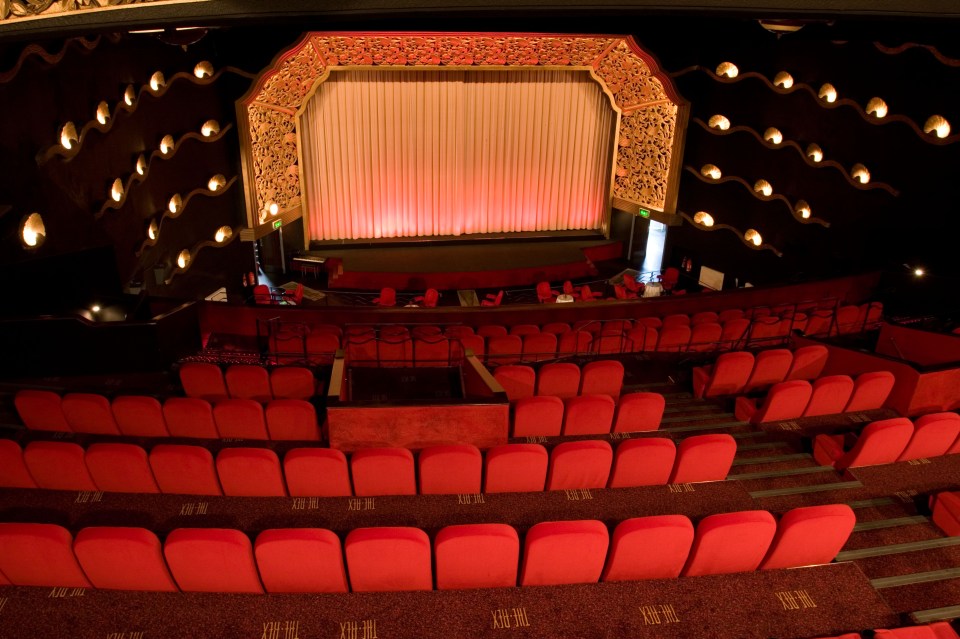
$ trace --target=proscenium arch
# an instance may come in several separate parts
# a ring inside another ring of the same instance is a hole
[[[297,114],[329,67],[412,66],[435,67],[589,67],[619,110],[614,157],[612,199],[613,207],[634,213],[643,208],[674,214],[681,166],[683,135],[688,109],[668,77],[661,72],[651,56],[640,49],[631,36],[464,33],[345,33],[309,32],[294,46],[280,53],[237,104],[240,128],[248,222],[244,239],[255,239],[271,228],[270,203],[275,204],[284,223],[301,217],[300,155],[297,134]]]

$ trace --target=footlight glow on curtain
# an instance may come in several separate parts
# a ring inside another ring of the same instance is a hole
[[[305,192],[310,239],[323,240],[457,235],[483,233],[600,229],[609,206],[611,170],[616,114],[600,87],[585,70],[400,70],[346,70],[333,72],[306,103],[299,118],[302,164],[300,173]]]

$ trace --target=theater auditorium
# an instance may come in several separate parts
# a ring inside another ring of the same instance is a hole
[[[960,163],[960,8],[948,0],[660,0],[349,1],[3,0],[0,5],[0,255],[4,286],[0,335],[0,637],[351,639],[520,637],[789,639],[960,638],[960,316],[955,175]]]

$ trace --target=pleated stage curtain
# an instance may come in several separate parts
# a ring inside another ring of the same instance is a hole
[[[616,114],[598,84],[583,70],[338,70],[318,88],[300,116],[302,165],[300,173],[305,193],[310,237],[315,240],[334,240],[600,228],[608,206]]]

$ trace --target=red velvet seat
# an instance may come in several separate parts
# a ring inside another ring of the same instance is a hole
[[[228,399],[217,403],[213,408],[213,417],[221,438],[265,440],[269,439],[262,405],[258,402],[250,399]]]
[[[28,429],[64,432],[70,432],[71,429],[62,411],[62,400],[59,394],[48,391],[27,389],[18,391],[15,396],[14,403],[19,416]]]
[[[402,448],[370,448],[356,451],[351,457],[351,473],[353,478],[354,492],[357,496],[403,495],[416,495],[416,486],[413,455],[409,450]]]
[[[856,517],[852,509],[845,504],[833,504],[796,508],[786,513],[780,520],[777,526],[777,531],[766,556],[759,567],[761,570],[797,567],[829,563],[833,560],[847,541],[856,523]]]
[[[481,307],[496,307],[500,306],[504,296],[504,291],[500,290],[497,294],[487,294],[481,302]]]
[[[434,552],[436,567],[436,584],[438,590],[484,588],[513,587],[517,585],[519,557],[519,538],[515,528],[505,524],[490,523],[446,526],[437,533],[434,543]]]
[[[340,539],[331,531],[319,528],[285,528],[264,530],[255,539],[254,552],[259,573],[265,590],[269,593],[346,593],[348,589]]]
[[[320,497],[351,496],[352,491],[347,460],[343,452],[335,449],[334,448],[297,448],[289,450],[284,457],[283,464],[284,474],[290,495],[296,497]]]
[[[736,350],[744,347],[751,324],[750,320],[743,317],[723,320],[720,340],[724,349]]]
[[[332,357],[341,346],[341,339],[340,335],[326,332],[319,332],[315,329],[306,335],[305,345],[306,351],[312,360],[318,357],[322,359]]]
[[[800,417],[808,404],[812,393],[812,387],[809,382],[801,380],[776,383],[768,392],[761,405],[757,406],[756,400],[741,396],[736,399],[735,406],[735,415],[738,420],[756,424],[764,422],[794,419]]]
[[[155,533],[143,528],[133,527],[88,527],[79,531],[73,543],[73,550],[78,561],[93,587],[100,589],[146,591],[174,592],[178,589],[166,565],[161,544]]]
[[[451,325],[444,328],[443,334],[449,338],[456,339],[463,337],[476,335],[473,327],[464,325]]]
[[[721,348],[722,326],[718,323],[702,323],[694,324],[691,333],[690,342],[688,350],[694,352],[707,352],[717,350]]]
[[[429,537],[421,529],[405,527],[381,527],[377,528],[358,528],[348,533],[344,546],[352,592],[370,592],[431,590],[433,583],[431,564],[431,547]]]
[[[774,345],[781,343],[787,335],[787,327],[783,326],[779,317],[774,315],[757,317],[752,320],[749,335],[748,346],[752,348],[763,347]]]
[[[819,345],[811,345],[798,348],[793,351],[793,360],[784,381],[797,380],[797,379],[811,381],[820,376],[828,360],[829,352],[825,346]]]
[[[273,397],[279,399],[295,399],[308,400],[316,394],[316,381],[312,372],[308,368],[293,366],[283,366],[272,369],[269,376],[270,386]]]
[[[89,445],[85,453],[85,463],[94,482],[99,490],[114,492],[135,493],[156,493],[160,492],[150,467],[146,451],[138,445],[115,443],[98,443]]]
[[[854,412],[882,408],[895,383],[895,376],[889,371],[862,372],[855,380],[855,386],[844,412]]]
[[[807,322],[803,334],[806,336],[825,336],[830,333],[834,318],[834,313],[833,309],[821,309],[811,311],[808,315]]]
[[[937,622],[928,625],[908,627],[895,629],[877,629],[874,633],[874,639],[960,639],[960,637],[948,622]]]
[[[519,492],[535,492],[544,491],[549,462],[549,456],[545,448],[538,444],[508,444],[490,448],[485,454],[484,493]]]
[[[396,306],[397,302],[395,289],[387,287],[385,287],[380,290],[380,295],[372,300],[373,304],[383,307],[391,307]]]
[[[960,536],[960,492],[954,491],[952,492],[941,492],[933,499],[932,516],[933,522],[946,534],[950,536]]]
[[[486,351],[485,344],[485,338],[479,335],[466,335],[457,339],[460,344],[461,349],[465,354],[469,351],[476,357],[483,359],[485,356]]]
[[[695,398],[699,398],[738,394],[742,391],[753,369],[755,359],[753,353],[738,351],[720,355],[712,367],[693,367],[693,393]]]
[[[633,345],[629,338],[622,334],[619,333],[615,334],[602,334],[593,338],[591,345],[591,351],[596,354],[601,355],[614,355],[632,351]]]
[[[802,416],[806,417],[837,414],[842,413],[844,408],[847,404],[854,387],[853,379],[846,375],[832,375],[816,379],[813,383],[811,397]]]
[[[626,338],[630,347],[632,352],[655,351],[659,336],[658,329],[653,327],[640,324],[638,319],[638,325],[629,331]]]
[[[624,367],[621,362],[614,360],[599,360],[588,363],[583,367],[581,377],[580,395],[608,395],[615,401],[619,398],[623,382],[624,372]]]
[[[423,296],[416,296],[413,301],[421,303],[421,306],[425,308],[435,308],[437,305],[439,300],[440,294],[436,289],[428,288]]]
[[[573,329],[560,335],[557,350],[559,356],[565,356],[582,354],[586,354],[590,352],[593,336],[589,331]]]
[[[682,572],[683,576],[693,576],[713,574],[724,574],[756,570],[768,550],[775,534],[777,526],[773,516],[767,511],[755,510],[711,515],[701,520],[697,527],[689,559]]]
[[[560,443],[550,452],[550,464],[546,488],[548,490],[561,490],[603,488],[607,485],[612,465],[613,453],[610,444],[602,440],[586,440]]]
[[[571,326],[567,323],[559,322],[551,322],[543,325],[541,328],[541,332],[545,333],[549,333],[557,335],[561,335],[571,330]]]
[[[481,492],[482,455],[477,447],[472,445],[443,445],[424,448],[418,455],[418,472],[420,484],[420,494],[476,494]]]
[[[545,436],[560,436],[565,409],[563,401],[559,397],[549,396],[534,396],[524,398],[515,402],[512,408],[513,416],[512,437]]]
[[[508,335],[508,331],[505,326],[494,324],[485,324],[476,328],[475,334],[485,338],[505,336]]]
[[[310,402],[297,399],[276,399],[267,404],[264,413],[269,439],[276,440],[318,441],[320,437],[320,432],[317,420],[316,410]]]
[[[536,395],[557,397],[563,399],[576,396],[579,392],[581,373],[579,366],[571,363],[558,362],[544,365],[537,373],[536,386]]]
[[[718,321],[722,324],[728,321],[738,319],[742,319],[744,316],[744,311],[741,309],[726,309],[718,313]]]
[[[181,365],[179,373],[181,383],[187,396],[212,401],[218,401],[229,397],[222,371],[217,365],[206,363],[188,362]]]
[[[664,326],[659,332],[659,337],[656,348],[656,352],[683,352],[687,350],[691,335],[691,329],[689,326],[677,324],[678,325]]]
[[[836,314],[836,320],[832,334],[850,334],[859,332],[864,328],[860,321],[860,310],[857,306],[851,305],[845,305],[837,309]]]
[[[163,414],[170,436],[175,437],[218,439],[220,436],[215,423],[211,404],[207,401],[195,398],[170,397],[163,403]]]
[[[878,301],[865,303],[858,306],[858,318],[857,322],[867,330],[878,328],[883,317],[883,303]]]
[[[934,457],[946,454],[952,445],[960,436],[960,415],[950,412],[923,415],[914,422],[914,432],[907,446],[897,459],[897,461],[905,461],[917,459]]]
[[[385,334],[381,332],[380,339],[376,342],[377,350],[377,360],[380,366],[397,367],[412,366],[413,348],[413,344],[409,334]]]
[[[600,578],[609,545],[609,532],[602,522],[594,520],[575,520],[573,521],[543,522],[531,527],[526,534],[520,579],[520,586],[551,585],[586,583],[596,583]]]
[[[709,434],[689,437],[681,441],[677,449],[677,456],[674,468],[668,483],[690,483],[706,481],[717,481],[726,479],[736,453],[736,440],[728,434]]]
[[[487,361],[493,363],[503,365],[520,363],[521,358],[522,348],[522,337],[515,335],[486,337],[486,343]]]
[[[239,530],[214,528],[180,528],[174,530],[168,535],[164,545],[164,553],[169,568],[179,588],[185,592],[261,593],[263,589],[257,570],[250,539]]]
[[[366,329],[362,332],[349,334],[344,338],[345,357],[349,363],[364,363],[361,365],[375,365],[378,360],[378,343],[376,337],[376,333],[371,329]]]
[[[104,396],[90,393],[67,393],[62,399],[62,411],[72,431],[82,433],[112,435],[119,435],[120,431],[115,419],[109,402]]]
[[[891,463],[897,460],[906,447],[914,432],[913,424],[906,418],[895,418],[873,422],[866,426],[849,450],[844,450],[844,435],[817,435],[814,441],[813,454],[819,465],[832,466],[838,470],[854,467]]]
[[[412,343],[412,358],[415,366],[424,367],[449,366],[453,362],[459,359],[459,348],[455,348],[456,342],[440,335],[415,338]]]
[[[619,444],[615,452],[609,484],[609,488],[617,488],[667,484],[674,466],[677,450],[672,439],[647,437],[635,439],[625,440]]]
[[[0,439],[0,487],[17,488],[38,488],[25,463],[22,450],[19,444],[13,441],[5,439]]]
[[[226,371],[224,377],[230,397],[237,399],[250,399],[260,402],[270,401],[273,397],[270,382],[269,374],[265,368],[257,365],[230,365]]]
[[[166,437],[170,435],[164,418],[162,406],[158,400],[151,396],[116,396],[110,405],[120,433],[127,436],[144,437]]]
[[[510,402],[533,396],[536,380],[536,374],[533,368],[525,365],[508,364],[499,366],[494,371],[494,378],[504,389]]]
[[[522,337],[522,349],[523,361],[541,361],[556,358],[558,340],[556,335],[548,333],[538,333],[532,334],[527,334]]]
[[[607,434],[611,431],[616,403],[607,395],[594,394],[590,395],[582,395],[566,400],[562,432],[563,436],[580,435]]]
[[[720,318],[717,312],[710,311],[702,311],[694,314],[691,318],[691,325],[696,326],[700,324],[711,323],[720,323]]]
[[[643,392],[636,392],[622,395],[617,403],[616,416],[612,432],[634,432],[658,430],[665,407],[665,400],[663,396],[657,393]]]
[[[787,349],[770,349],[757,352],[753,369],[743,389],[744,394],[766,389],[777,383],[784,381],[792,363],[792,353]]]
[[[58,525],[38,523],[0,523],[0,571],[12,585],[22,586],[72,587],[81,588],[92,587],[77,561],[72,548],[73,540],[69,531]]]
[[[166,493],[196,495],[223,495],[212,455],[205,447],[161,444],[156,446],[150,451],[149,458],[150,466],[161,492]]]
[[[632,581],[654,579],[670,579],[678,577],[688,558],[694,535],[694,527],[689,518],[682,515],[663,515],[627,519],[617,525],[611,538],[610,553],[602,577],[603,582]]]
[[[513,326],[509,330],[509,334],[523,337],[529,335],[539,334],[541,331],[539,326],[535,324],[518,324]]]
[[[217,454],[216,461],[217,471],[224,494],[228,496],[259,497],[282,497],[287,495],[279,459],[272,450],[261,448],[224,448]]]
[[[89,473],[85,462],[83,448],[73,443],[61,442],[32,441],[24,449],[24,460],[30,474],[41,489],[95,491],[97,487]]]
[[[661,327],[665,329],[666,328],[676,326],[691,326],[691,319],[689,315],[685,314],[670,314],[663,317]]]

